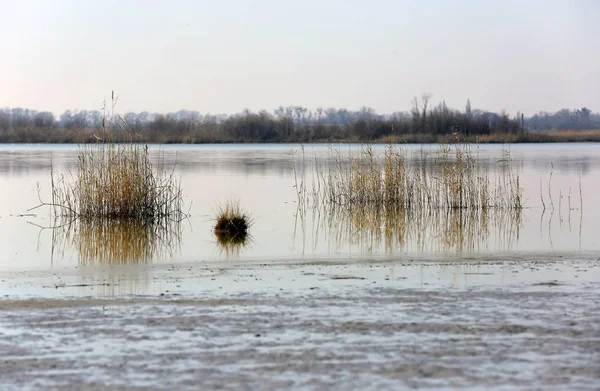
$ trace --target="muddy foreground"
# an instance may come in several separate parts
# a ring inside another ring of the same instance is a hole
[[[183,390],[212,389],[385,389],[420,388],[443,389],[531,389],[598,390],[600,386],[600,261],[593,259],[558,259],[549,261],[521,259],[449,262],[440,261],[329,263],[174,265],[152,265],[3,273],[0,277],[0,390],[44,389]]]

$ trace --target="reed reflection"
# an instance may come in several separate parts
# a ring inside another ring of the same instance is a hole
[[[331,251],[341,251],[347,244],[358,245],[369,252],[383,248],[386,253],[391,254],[399,250],[411,250],[425,252],[475,252],[489,249],[492,241],[496,250],[509,250],[518,240],[522,219],[521,210],[489,210],[447,209],[410,210],[398,208],[366,208],[333,208],[322,214],[314,214],[318,222],[313,226],[329,239],[329,246]]]
[[[102,219],[78,219],[55,230],[53,241],[53,256],[56,250],[64,251],[66,245],[73,247],[77,253],[80,265],[120,265],[141,264],[172,257],[179,250],[181,242],[181,223],[177,221],[163,221],[154,224],[133,219]]]
[[[215,235],[217,239],[217,243],[220,250],[226,257],[231,258],[239,257],[242,251],[250,246],[251,238],[247,234],[231,237],[215,231]]]

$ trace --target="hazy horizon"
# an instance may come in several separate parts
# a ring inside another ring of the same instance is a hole
[[[462,109],[469,98],[474,108],[485,110],[532,113],[585,106],[597,112],[600,108],[600,50],[599,3],[593,0],[569,1],[439,1],[340,1],[286,3],[269,0],[255,2],[237,1],[174,1],[167,4],[159,1],[12,1],[0,0],[5,18],[1,26],[3,60],[0,65],[0,107],[21,107],[58,114],[70,109],[98,110],[113,89],[120,95],[118,112],[175,112],[183,109],[214,113],[235,113],[245,109],[270,111],[280,106],[300,105],[311,109],[337,107],[355,110],[367,105],[382,114],[410,110],[412,98],[426,92],[433,94],[432,105],[444,99],[450,107]]]

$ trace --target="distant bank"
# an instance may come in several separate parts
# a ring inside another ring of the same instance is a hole
[[[271,112],[265,111],[253,112],[248,110],[235,114],[216,115],[187,110],[165,114],[143,112],[137,113],[115,114],[112,110],[92,111],[65,111],[58,120],[52,113],[18,108],[0,108],[0,143],[91,143],[111,141],[130,141],[163,144],[185,143],[189,144],[222,143],[444,143],[452,142],[491,143],[587,142],[600,141],[600,115],[586,108],[572,110],[564,109],[554,113],[540,113],[527,118],[522,112],[512,116],[505,112],[497,113],[472,108],[469,100],[462,111],[447,107],[444,101],[435,106],[429,104],[430,95],[425,94],[420,99],[414,98],[412,110],[381,115],[366,106],[356,111],[332,108],[311,110],[300,106],[281,107]],[[117,100],[113,100],[109,108],[114,108]]]
[[[446,134],[411,133],[401,134],[390,134],[377,137],[329,137],[323,134],[317,137],[309,133],[304,135],[298,135],[282,138],[265,139],[252,137],[233,137],[215,132],[181,132],[175,133],[147,132],[124,132],[116,135],[119,142],[129,142],[167,144],[189,144],[276,143],[362,143],[385,144],[432,143],[471,143],[478,144],[501,143],[553,143],[576,142],[600,142],[600,129],[584,130],[536,131],[525,130],[518,132],[512,132],[468,135],[461,132]],[[29,143],[52,144],[84,144],[115,141],[115,135],[106,135],[95,129],[47,129],[28,128],[7,131],[0,133],[0,144],[25,144]]]

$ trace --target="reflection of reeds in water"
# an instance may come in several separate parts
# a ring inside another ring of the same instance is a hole
[[[71,224],[60,229],[54,235],[54,248],[64,248],[65,243],[72,246],[76,249],[80,264],[90,264],[115,265],[147,263],[157,259],[169,257],[176,251],[179,245],[181,236],[180,222],[171,222],[167,224],[149,224],[135,219],[78,219]]]
[[[229,240],[224,238],[218,234],[215,233],[220,250],[224,253],[226,257],[238,257],[241,253],[241,251],[249,245],[251,241],[249,237],[247,236],[243,238],[239,237],[235,240]]]
[[[318,223],[320,228],[327,232],[331,244],[338,250],[346,243],[360,245],[369,250],[377,249],[383,244],[386,252],[391,253],[396,249],[424,251],[476,251],[486,249],[489,243],[490,237],[494,239],[499,248],[508,250],[518,238],[521,222],[521,211],[495,210],[474,210],[452,209],[413,210],[378,208],[362,208],[358,209],[334,208],[328,211],[325,218]]]

